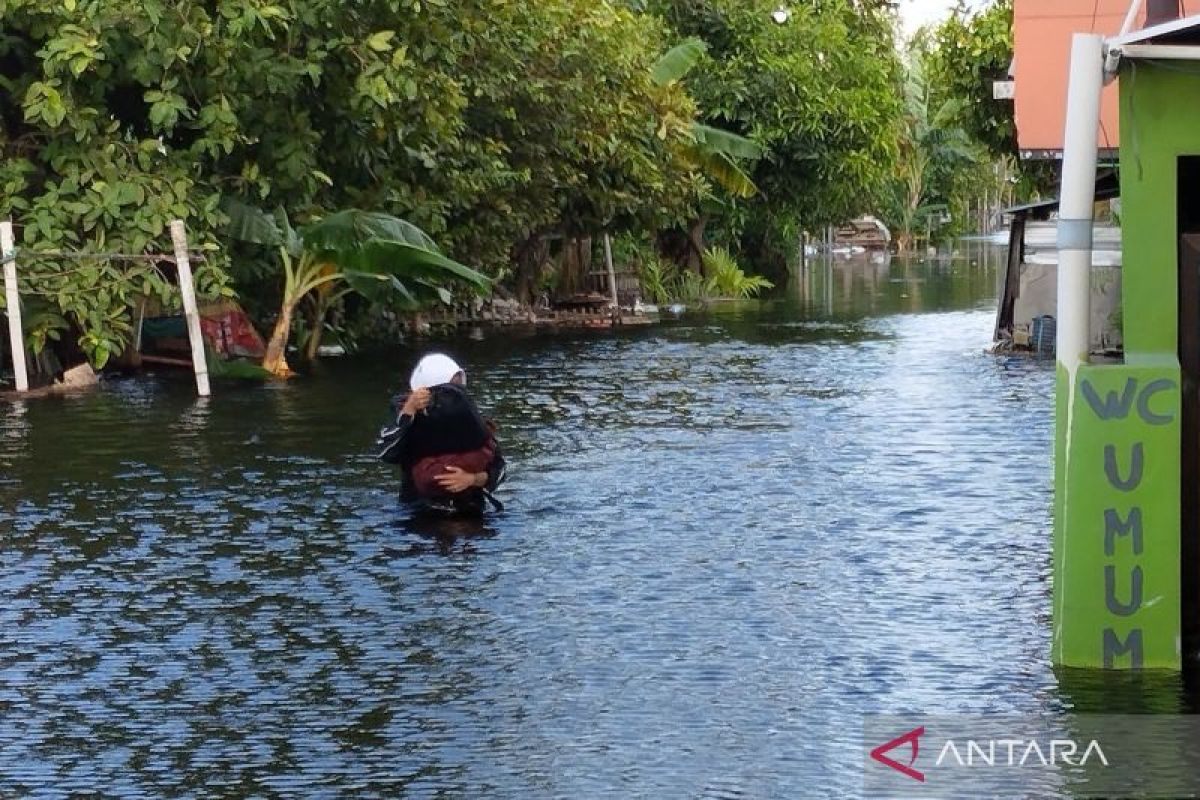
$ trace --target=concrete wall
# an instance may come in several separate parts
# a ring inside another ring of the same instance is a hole
[[[1093,267],[1091,302],[1091,349],[1096,352],[1120,349],[1122,345],[1121,322],[1121,271],[1119,267],[1099,267]],[[1053,264],[1028,264],[1022,264],[1020,292],[1014,304],[1014,326],[1018,329],[1030,330],[1033,318],[1044,315],[1057,316],[1056,306],[1057,292],[1057,266]]]

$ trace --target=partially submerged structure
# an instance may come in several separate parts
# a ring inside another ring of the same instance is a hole
[[[33,251],[32,255],[58,259],[79,259],[87,261],[143,261],[173,264],[182,306],[181,322],[187,345],[185,351],[191,358],[180,362],[194,370],[198,396],[205,397],[211,394],[207,357],[190,261],[197,256],[188,250],[184,221],[175,219],[169,224],[174,254],[61,252]],[[8,321],[8,342],[11,353],[16,394],[24,394],[30,391],[25,346],[17,263],[18,257],[12,220],[2,220],[0,224],[0,260],[3,264],[3,279],[5,295],[5,311]]]
[[[998,351],[1026,350],[1053,355],[1053,337],[1044,341],[1038,334],[1047,318],[1056,319],[1058,255],[1054,220],[1060,206],[1056,198],[1007,208],[1003,213],[1010,218],[1005,274],[1001,287],[993,339]],[[1093,233],[1090,314],[1090,347],[1093,352],[1117,352],[1122,347],[1120,304],[1121,273],[1120,230],[1114,226],[1096,227]],[[1119,196],[1116,170],[1106,169],[1097,178],[1094,195],[1098,203]]]
[[[887,250],[890,246],[892,240],[891,233],[884,223],[874,216],[866,215],[853,220],[835,228],[832,245],[835,252],[839,248],[861,248],[865,250]]]
[[[1059,665],[1118,669],[1179,668],[1200,650],[1200,18],[1199,14],[1108,38],[1083,32],[1073,37],[1058,231],[1057,420],[1055,459],[1053,661]],[[1124,357],[1114,363],[1100,363],[1091,353],[1092,218],[1103,86],[1116,77],[1119,96],[1119,174],[1122,218]]]

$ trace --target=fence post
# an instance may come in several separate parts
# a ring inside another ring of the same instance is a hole
[[[619,308],[617,288],[613,261],[610,235],[606,232],[604,235],[604,248],[606,267],[610,291],[611,303],[614,309]]]
[[[13,228],[11,220],[0,221],[0,257],[3,261],[3,269],[13,368],[17,392],[24,392],[28,390],[28,380],[25,356],[22,321],[17,281]]]
[[[195,294],[193,277],[190,265],[184,224],[182,220],[173,220],[170,225],[171,236],[177,265],[179,286],[182,297],[198,393],[202,398],[210,395],[210,390],[206,358]]]

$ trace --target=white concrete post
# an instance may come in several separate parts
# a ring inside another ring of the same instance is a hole
[[[198,393],[202,397],[210,396],[210,390],[206,358],[195,294],[193,277],[189,260],[184,224],[182,220],[175,220],[170,223],[170,228],[178,273],[179,286],[182,297]]]
[[[0,253],[2,253],[5,291],[14,376],[17,392],[24,392],[28,390],[28,382],[20,304],[17,281],[13,228],[11,220],[0,221]]]
[[[604,248],[605,258],[608,280],[610,288],[611,304],[615,310],[619,306],[616,281],[613,261],[610,235],[606,232],[604,235]]]
[[[1104,74],[1104,37],[1092,34],[1074,34],[1071,53],[1058,229],[1057,326],[1056,358],[1067,370],[1073,381],[1077,367],[1088,360],[1090,344],[1090,275],[1092,255],[1092,232],[1101,96]]]

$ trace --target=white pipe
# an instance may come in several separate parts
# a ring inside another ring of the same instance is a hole
[[[16,388],[18,392],[28,391],[28,380],[25,356],[23,330],[17,280],[13,228],[11,220],[0,221],[0,253],[4,262],[3,269],[11,351]]]
[[[194,283],[188,253],[184,224],[181,220],[175,220],[170,223],[170,228],[178,272],[178,279],[187,326],[198,393],[202,397],[210,396],[210,390],[206,359],[194,288]]]
[[[1131,30],[1142,4],[1142,0],[1131,0],[1129,8],[1123,22],[1119,35],[1124,35]]]
[[[1188,60],[1200,60],[1200,46],[1178,45],[1164,45],[1145,44],[1141,45],[1121,45],[1111,48],[1118,56],[1133,59]]]
[[[1067,370],[1071,378],[1069,385],[1073,387],[1076,368],[1088,360],[1090,340],[1090,291],[1091,239],[1097,160],[1099,122],[1104,60],[1103,37],[1095,34],[1074,34],[1071,53],[1058,229],[1057,324],[1057,359]]]

